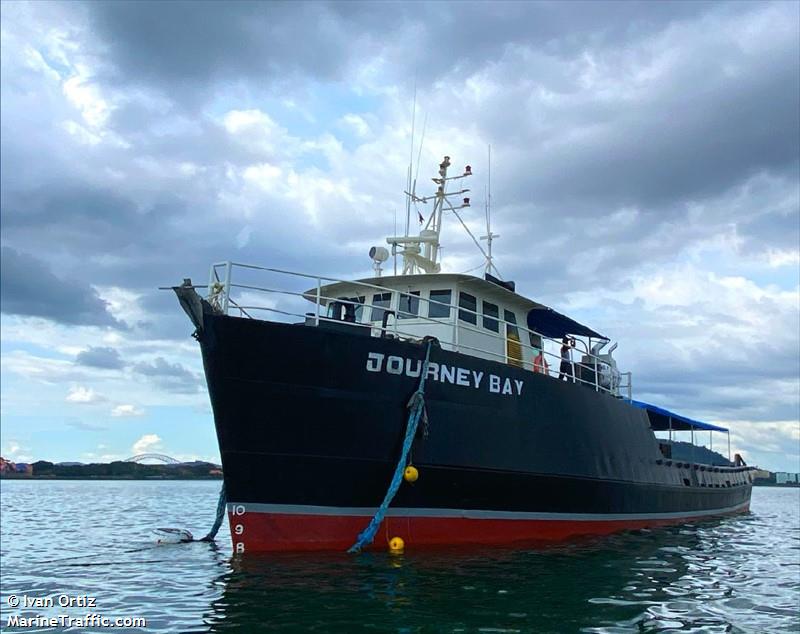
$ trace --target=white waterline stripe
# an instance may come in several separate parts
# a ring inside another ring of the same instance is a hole
[[[453,518],[476,519],[578,521],[619,521],[692,518],[710,516],[733,512],[749,506],[750,500],[734,506],[700,511],[685,511],[661,513],[601,514],[577,513],[526,512],[462,509],[430,508],[390,508],[387,513],[387,517]],[[334,516],[350,516],[369,517],[373,515],[376,509],[371,507],[340,507],[251,503],[227,503],[227,512],[240,515],[250,512],[259,513]]]

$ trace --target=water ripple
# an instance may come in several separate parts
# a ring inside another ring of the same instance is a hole
[[[218,487],[216,482],[3,481],[0,485],[0,596],[3,625],[10,614],[84,616],[86,607],[13,610],[6,603],[10,595],[44,597],[87,595],[97,597],[96,614],[148,618],[146,632],[366,631],[373,632],[784,632],[800,632],[800,489],[754,489],[751,514],[667,529],[646,530],[541,549],[462,549],[416,552],[411,546],[404,557],[372,552],[355,557],[341,553],[231,557],[229,535],[223,531],[217,545],[202,543],[155,547],[147,532],[156,526],[180,526],[201,534],[212,523]]]

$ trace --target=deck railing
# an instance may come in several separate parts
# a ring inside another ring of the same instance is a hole
[[[208,300],[224,314],[238,313],[241,317],[256,318],[253,313],[260,311],[301,319],[318,326],[322,322],[332,322],[359,327],[370,326],[374,336],[389,334],[400,340],[418,341],[422,338],[419,332],[413,333],[400,328],[402,321],[394,309],[379,306],[381,311],[394,315],[391,324],[377,325],[372,321],[350,322],[328,317],[325,313],[328,301],[355,307],[372,308],[364,299],[365,303],[323,295],[323,286],[332,283],[343,283],[360,288],[412,298],[418,303],[417,315],[412,315],[413,321],[453,326],[453,341],[441,341],[442,348],[475,356],[494,358],[501,362],[522,367],[533,367],[533,361],[526,361],[526,351],[529,356],[535,347],[525,343],[523,333],[539,338],[543,345],[539,349],[547,363],[543,373],[575,382],[618,397],[632,399],[632,372],[612,374],[606,361],[587,350],[575,352],[590,359],[590,364],[572,360],[572,374],[565,376],[558,371],[562,360],[560,355],[544,349],[544,341],[560,347],[561,341],[532,330],[521,324],[507,321],[500,315],[488,317],[499,324],[498,332],[478,327],[459,319],[459,312],[474,315],[476,324],[486,316],[478,312],[459,306],[457,302],[448,304],[393,288],[365,282],[322,276],[235,262],[220,262],[212,265],[208,285]],[[312,290],[303,292],[232,281],[234,268],[308,280],[313,282]],[[248,302],[246,293],[264,293],[313,302],[314,312],[286,310],[278,307]],[[457,334],[459,328],[495,338],[502,342],[501,352],[469,345],[459,341]],[[421,310],[422,303],[448,309],[450,318],[431,318]],[[507,347],[510,331],[518,334],[512,341],[519,345],[520,358],[509,356]],[[605,366],[609,368],[610,385],[603,385],[600,369]],[[231,297],[237,291],[244,296]],[[591,376],[590,381],[582,376]]]

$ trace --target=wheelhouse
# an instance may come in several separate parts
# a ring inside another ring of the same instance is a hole
[[[378,277],[330,283],[304,292],[306,299],[318,304],[320,316],[310,316],[308,320],[324,327],[350,326],[372,336],[412,340],[435,337],[445,349],[559,377],[562,339],[568,337],[576,342],[576,349],[570,353],[572,379],[618,395],[630,391],[630,374],[620,375],[611,352],[602,355],[601,350],[610,341],[597,332],[544,305],[517,294],[512,283],[499,281],[488,274],[485,279],[462,274],[423,274]]]

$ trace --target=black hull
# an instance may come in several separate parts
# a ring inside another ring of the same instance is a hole
[[[412,485],[403,485],[392,503],[394,515],[497,518],[618,521],[620,527],[744,510],[750,505],[751,479],[748,469],[710,467],[670,461],[662,456],[645,412],[607,394],[514,367],[432,347],[431,362],[463,370],[460,379],[428,380],[425,393],[429,422],[413,443],[412,458],[421,478]],[[199,335],[222,459],[229,507],[245,513],[317,515],[370,515],[382,500],[398,458],[408,416],[406,403],[420,381],[412,375],[425,350],[421,345],[336,331],[327,328],[226,317],[206,312]],[[381,371],[367,371],[368,355],[382,356]],[[268,549],[269,539],[263,534],[244,541]],[[387,372],[389,356],[407,361],[390,366],[397,374]],[[282,533],[268,522],[256,530]]]

